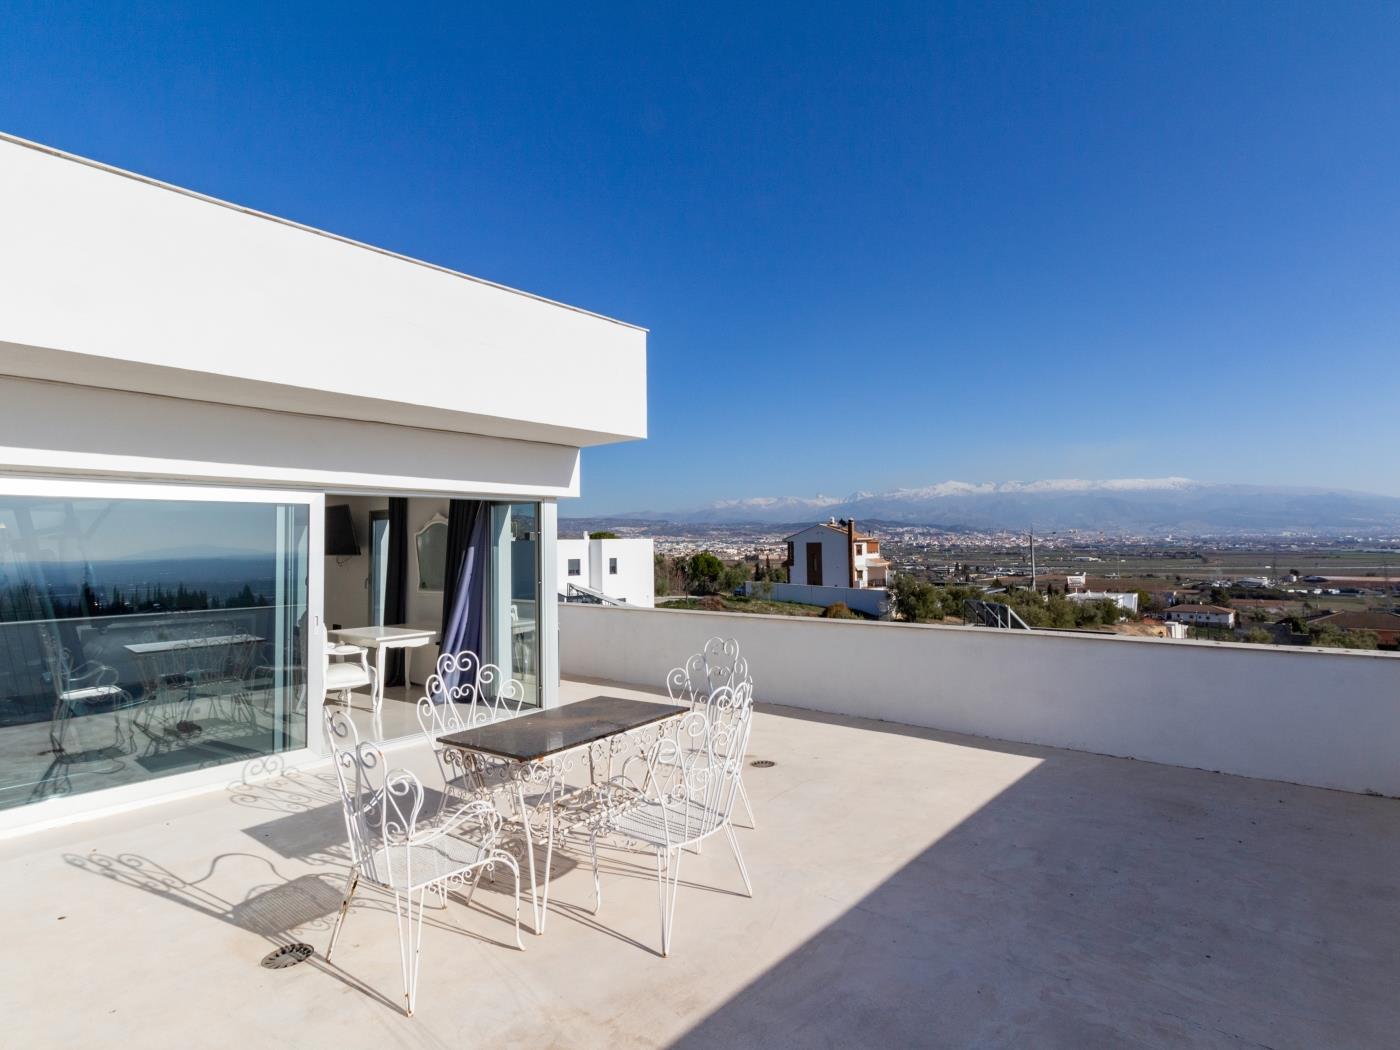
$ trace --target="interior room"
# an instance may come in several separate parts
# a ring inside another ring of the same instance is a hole
[[[540,705],[537,617],[540,585],[539,505],[429,496],[398,497],[327,493],[323,614],[327,635],[327,703],[348,702],[361,733],[374,739],[391,739],[419,733],[416,703],[428,690],[441,652],[468,649],[500,668],[502,681],[517,680],[523,688],[526,706]],[[373,682],[364,682],[355,668],[370,668],[374,680],[383,675],[382,700],[376,713]],[[407,628],[380,638],[376,628]],[[341,681],[359,682],[346,690],[336,688]]]

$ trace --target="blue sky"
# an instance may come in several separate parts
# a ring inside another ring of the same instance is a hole
[[[649,327],[649,441],[584,453],[584,498],[565,513],[685,507],[724,497],[828,493],[940,481],[1183,475],[1208,480],[1327,485],[1400,493],[1400,8],[1392,4],[868,5],[448,5],[409,12],[391,5],[33,4],[12,0],[0,9],[0,129]]]

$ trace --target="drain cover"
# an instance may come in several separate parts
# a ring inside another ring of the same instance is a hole
[[[299,942],[283,946],[271,952],[262,959],[260,965],[265,968],[272,969],[281,969],[296,965],[305,961],[314,955],[314,948],[308,944]]]
[[[750,762],[750,766],[754,768],[770,768],[774,767],[776,763],[772,760],[762,759],[757,759]]]

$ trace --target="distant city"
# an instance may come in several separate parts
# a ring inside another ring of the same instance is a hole
[[[591,532],[651,539],[655,551],[657,606],[804,615],[842,615],[993,626],[1051,627],[1269,644],[1388,648],[1400,643],[1400,498],[1321,490],[1209,485],[1176,478],[1101,482],[1070,481],[973,486],[956,483],[883,495],[858,494],[844,499],[726,501],[684,514],[561,518],[561,535]],[[803,550],[829,530],[803,531],[820,522],[850,533],[851,552],[814,588]],[[862,542],[879,553],[882,567],[867,579],[855,563]],[[902,517],[841,515],[855,508],[887,509],[897,503]],[[696,562],[709,554],[724,565],[700,572]],[[908,520],[922,511],[941,515],[939,524]]]

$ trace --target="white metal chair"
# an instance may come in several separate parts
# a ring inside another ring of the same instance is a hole
[[[91,774],[114,773],[123,766],[122,756],[135,752],[134,713],[143,703],[118,684],[118,673],[114,668],[93,660],[75,666],[70,653],[50,631],[40,630],[54,701],[49,729],[51,764],[34,790],[35,799],[70,793],[72,787],[69,769],[81,767]],[[94,726],[105,726],[108,717],[113,731],[112,743],[93,747],[83,744],[84,729]]]
[[[425,897],[430,890],[437,894],[445,910],[449,886],[468,886],[467,907],[483,873],[492,873],[497,862],[508,868],[514,877],[516,947],[525,950],[520,935],[520,875],[515,859],[497,845],[502,821],[491,804],[477,801],[460,806],[440,822],[426,828],[418,827],[424,804],[424,788],[411,771],[388,768],[382,750],[371,742],[360,742],[347,712],[327,709],[325,713],[353,863],[346,884],[342,904],[325,954],[328,963],[359,883],[363,881],[394,894],[407,1015],[411,1016],[415,1007]]]
[[[602,903],[597,858],[597,841],[600,834],[614,836],[632,845],[654,850],[656,857],[663,957],[668,955],[683,851],[698,846],[704,839],[724,831],[733,851],[748,897],[753,890],[731,822],[732,806],[740,788],[740,776],[751,725],[751,697],[747,688],[718,687],[704,709],[695,709],[681,719],[675,734],[659,739],[644,756],[635,756],[625,764],[621,775],[610,780],[611,804],[601,829],[596,827],[590,836],[595,892],[595,912]]]
[[[375,670],[369,663],[368,650],[362,647],[348,644],[326,643],[325,647],[324,680],[326,696],[337,694],[342,706],[349,708],[351,694],[355,689],[368,688],[372,696],[377,695]]]
[[[484,756],[477,756],[475,766],[468,770],[463,752],[439,744],[438,737],[518,715],[525,700],[524,686],[517,680],[507,677],[496,664],[483,664],[475,653],[465,650],[455,653],[443,653],[438,659],[436,672],[425,682],[425,694],[417,702],[417,714],[421,730],[434,752],[443,780],[445,792],[465,800],[490,798],[509,778],[506,760],[487,762]]]
[[[668,673],[666,682],[668,693],[674,703],[688,705],[693,710],[705,707],[719,688],[739,689],[744,686],[751,697],[753,683],[746,659],[740,655],[737,639],[724,639],[717,636],[708,639],[700,651],[687,659],[681,666],[674,668]],[[756,822],[750,800],[741,778],[738,789],[750,829],[756,829]]]

